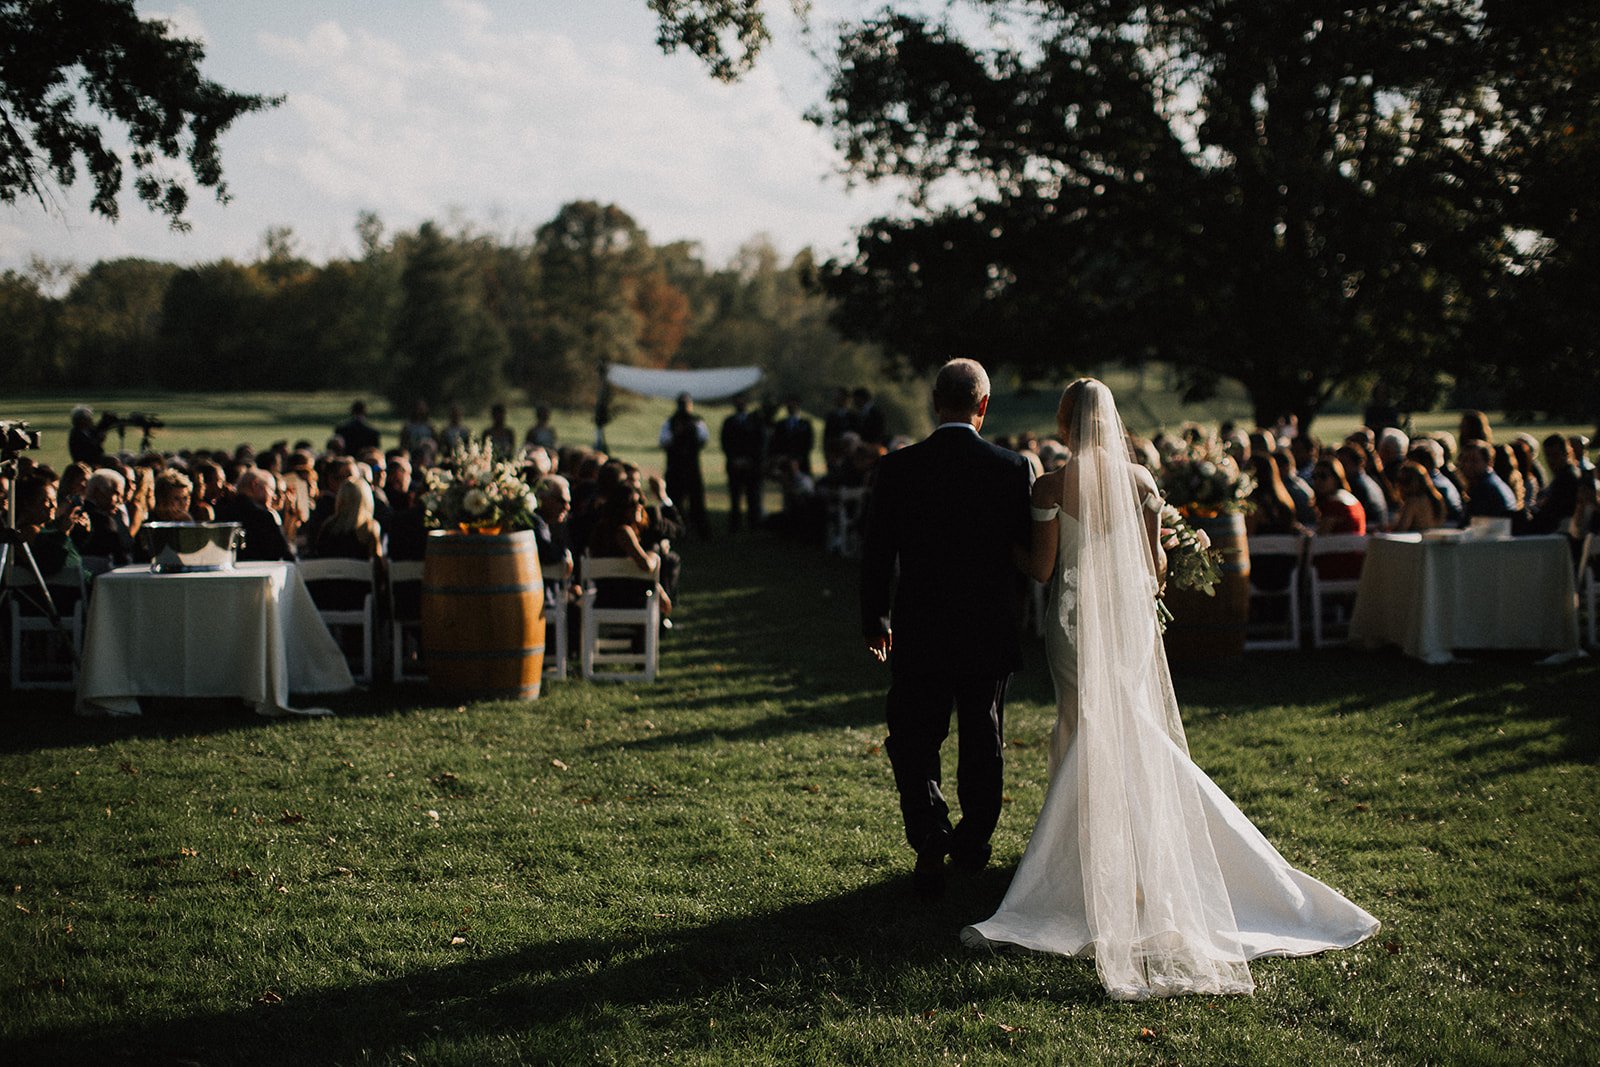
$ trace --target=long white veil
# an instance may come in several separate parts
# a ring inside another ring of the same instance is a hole
[[[1099,978],[1113,997],[1129,999],[1185,993],[1240,993],[1254,989],[1230,899],[1207,826],[1199,776],[1189,770],[1186,741],[1154,612],[1155,570],[1142,512],[1145,505],[1132,475],[1124,428],[1109,388],[1090,379],[1079,392],[1070,429],[1078,501],[1077,696],[1078,833],[1087,918]]]

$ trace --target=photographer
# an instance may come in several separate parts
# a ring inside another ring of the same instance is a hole
[[[92,468],[97,467],[104,455],[104,443],[108,430],[116,423],[115,416],[108,415],[97,423],[92,408],[81,405],[74,408],[71,413],[71,425],[68,441],[68,450],[73,461],[87,464]]]

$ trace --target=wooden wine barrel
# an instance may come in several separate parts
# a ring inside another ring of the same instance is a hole
[[[1250,566],[1243,515],[1233,514],[1191,521],[1194,526],[1208,534],[1214,547],[1222,551],[1221,579],[1211,598],[1197,591],[1170,590],[1164,600],[1174,616],[1166,631],[1165,644],[1169,660],[1194,661],[1236,657],[1243,654],[1249,616],[1250,586]]]
[[[436,529],[428,536],[421,594],[422,652],[430,686],[443,694],[462,699],[532,699],[540,696],[545,644],[544,589],[532,530],[502,535],[466,534]]]

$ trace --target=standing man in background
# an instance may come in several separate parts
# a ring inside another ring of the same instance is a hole
[[[751,529],[759,526],[763,516],[761,489],[766,449],[765,426],[760,415],[749,411],[748,398],[742,394],[734,399],[734,412],[723,421],[720,433],[720,444],[725,456],[727,479],[730,498],[729,532],[737,532],[740,526],[741,503],[745,505]]]
[[[678,395],[676,411],[663,423],[659,437],[659,444],[666,454],[666,481],[668,492],[682,510],[685,520],[700,538],[709,539],[711,535],[706,509],[704,484],[700,464],[700,454],[709,441],[709,431],[704,421],[694,413],[692,396],[686,392]]]

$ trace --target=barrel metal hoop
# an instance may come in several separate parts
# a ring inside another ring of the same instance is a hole
[[[453,650],[427,649],[425,654],[429,658],[443,660],[477,660],[524,659],[543,654],[546,646],[540,645],[524,648],[483,650]]]
[[[496,595],[529,593],[537,591],[543,594],[544,586],[542,582],[513,583],[494,585],[447,585],[443,586],[423,584],[422,589],[423,595]]]

